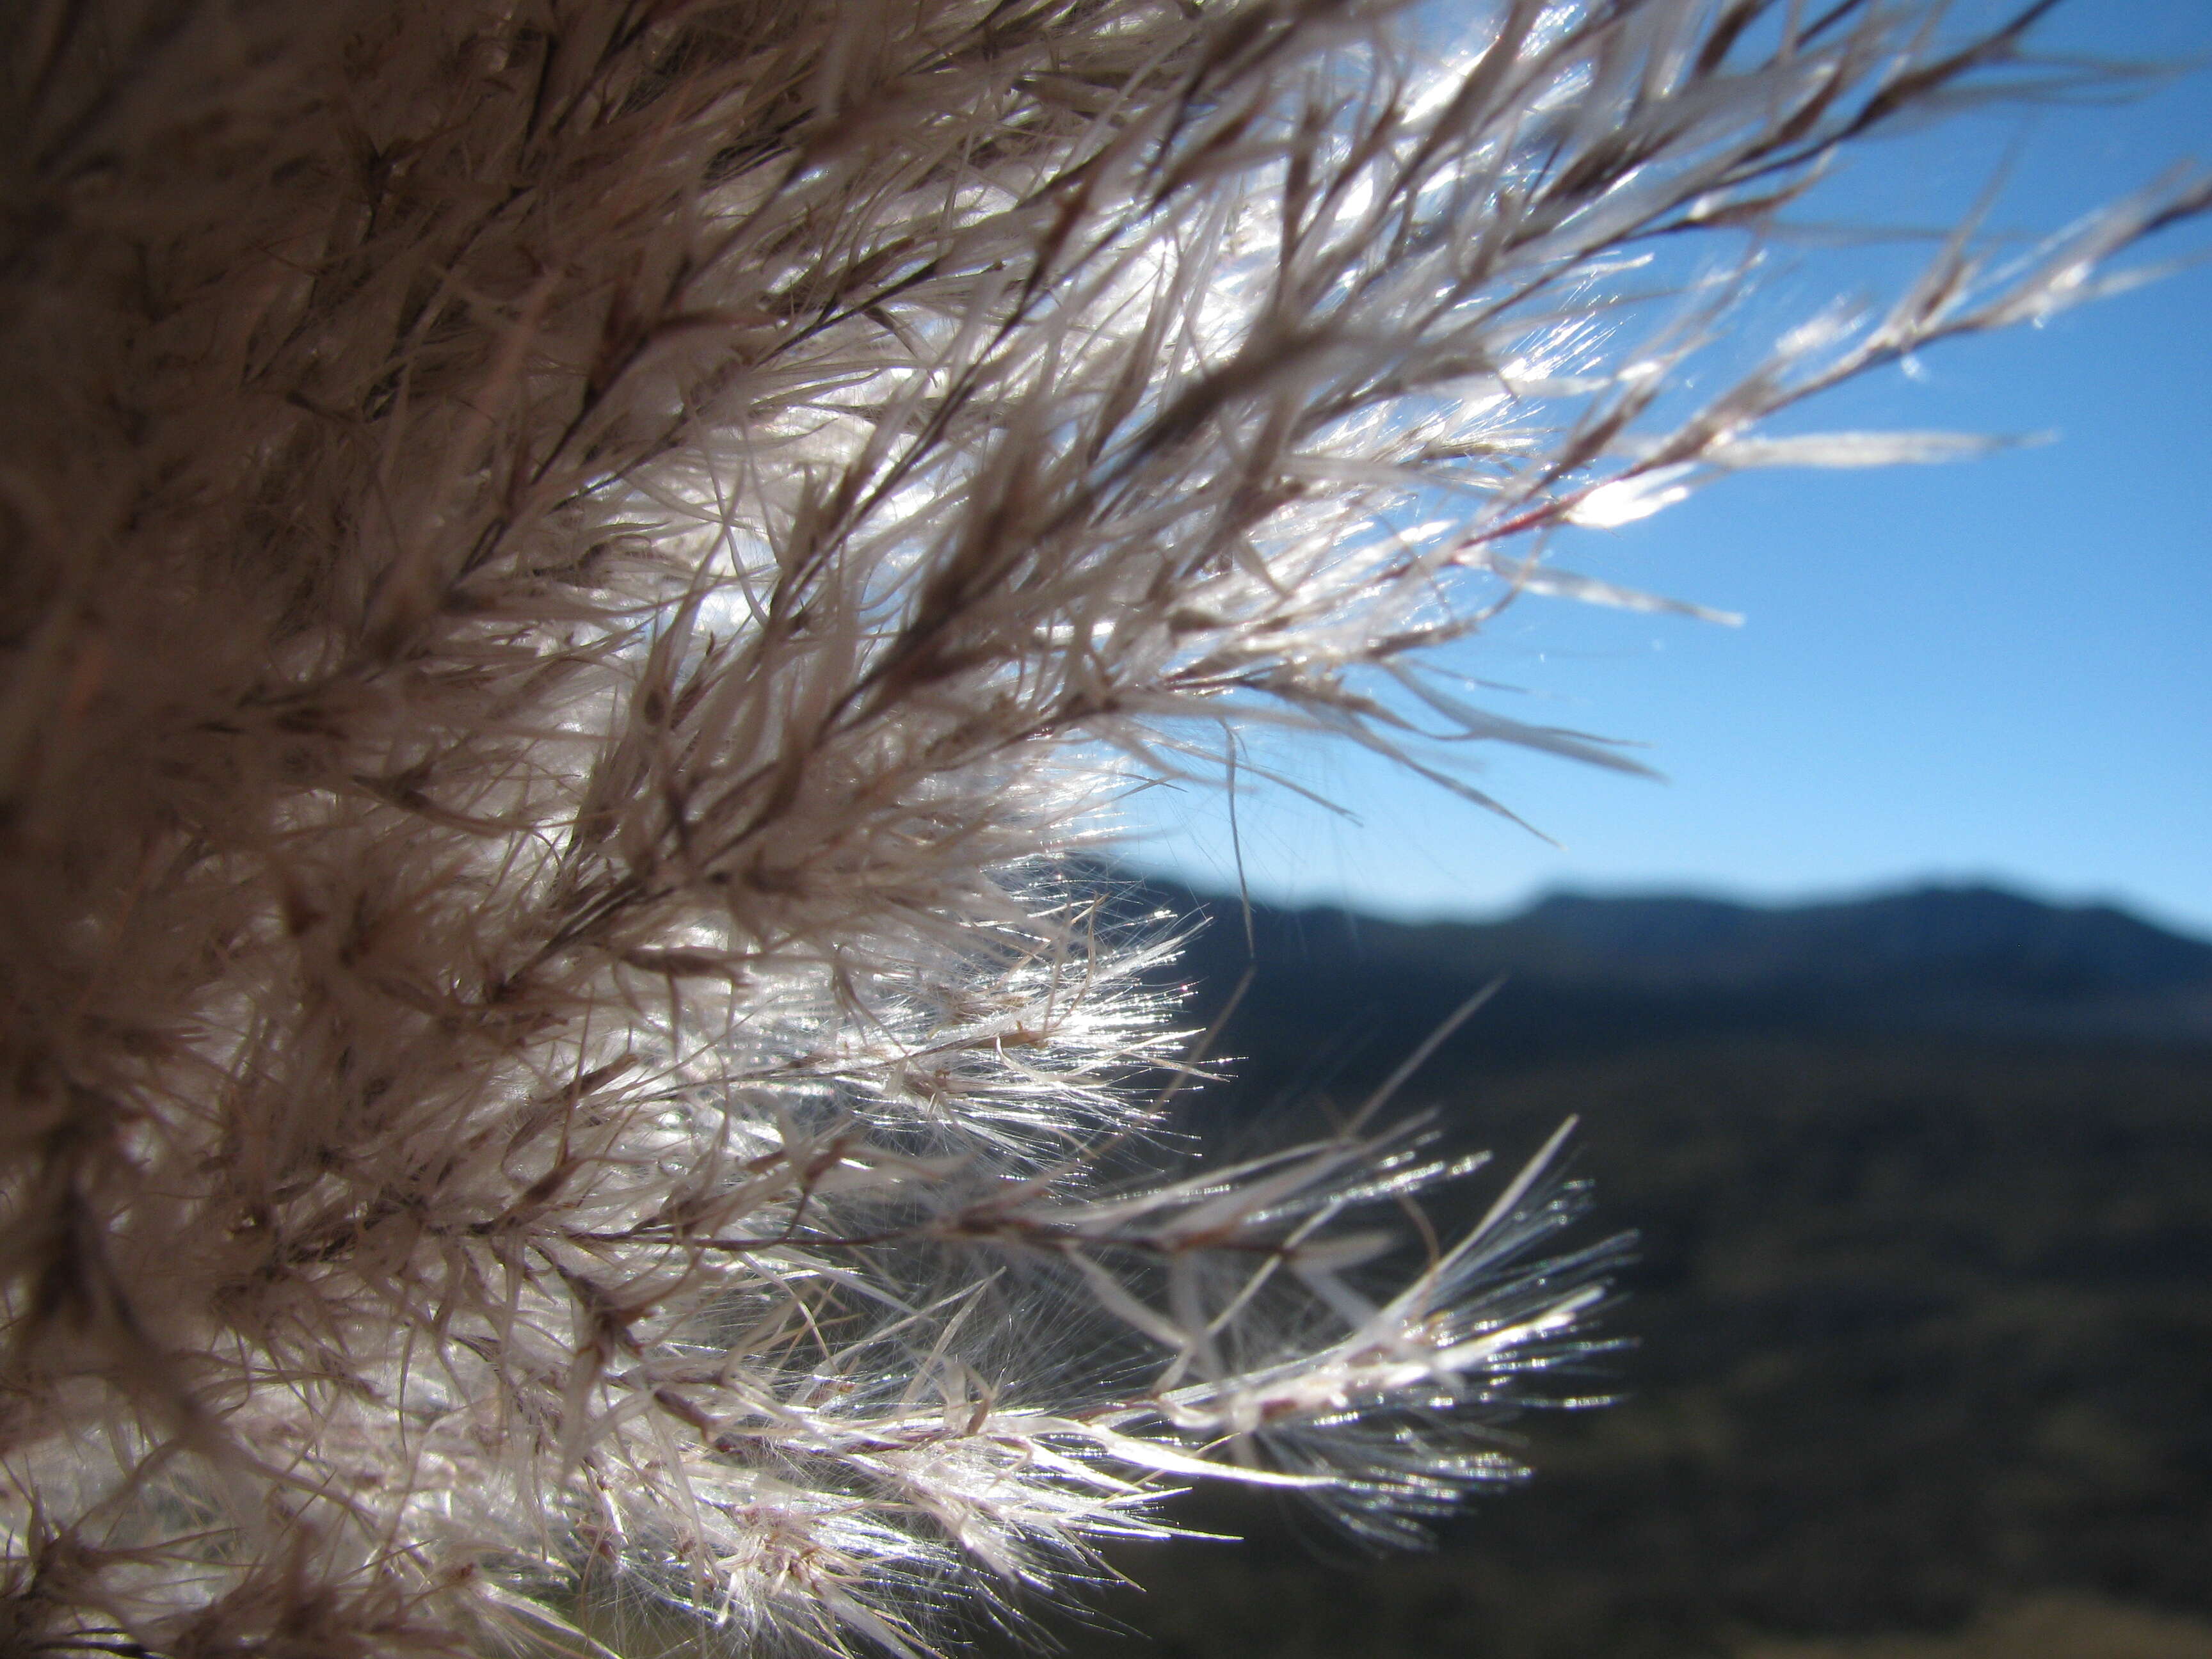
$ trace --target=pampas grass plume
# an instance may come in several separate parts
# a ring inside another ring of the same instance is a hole
[[[1424,1239],[1407,1206],[1479,1166],[1380,1100],[1328,1136],[1223,1167],[1163,1140],[1160,1109],[1188,1051],[1161,981],[1173,927],[1116,908],[1085,851],[1117,790],[1217,769],[1227,733],[1266,724],[1367,744],[1484,802],[1451,757],[1487,741],[1631,765],[1598,738],[1507,720],[1439,674],[1426,655],[1524,591],[1654,606],[1539,558],[1550,528],[1623,522],[1736,468],[1938,457],[1944,436],[1760,437],[1767,416],[1939,340],[2036,318],[2096,293],[2114,254],[2207,199],[2201,179],[2172,179],[2009,259],[1961,234],[1887,309],[1820,316],[1697,393],[1680,371],[1725,337],[1765,225],[1850,143],[1911,116],[2040,85],[2020,15],[1971,30],[1899,0],[1499,0],[1468,8],[1456,42],[1391,0],[21,0],[0,37],[0,1652],[292,1657],[622,1650],[610,1605],[661,1604],[735,1651],[924,1653],[965,1616],[1060,1593],[1112,1539],[1164,1534],[1160,1494],[1206,1479],[1294,1487],[1383,1541],[1514,1470],[1491,1428],[1582,1335],[1606,1258],[1545,1255],[1576,1203],[1547,1150],[1463,1239]]]

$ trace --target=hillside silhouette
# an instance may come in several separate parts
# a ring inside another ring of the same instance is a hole
[[[1998,1038],[2154,1047],[2212,1047],[2212,945],[2179,936],[2110,907],[2056,908],[1990,887],[1929,887],[1856,902],[1769,908],[1686,896],[1601,898],[1558,893],[1500,922],[1404,924],[1330,909],[1252,908],[1249,953],[1239,902],[1148,883],[1140,897],[1166,915],[1209,921],[1189,938],[1180,973],[1196,987],[1194,1012],[1209,1018],[1250,963],[1256,973],[1228,1050],[1244,1042],[1258,1067],[1274,1067],[1292,1030],[1310,1035],[1320,1025],[1382,1056],[1404,1054],[1474,988],[1503,975],[1495,1001],[1455,1043],[1455,1056],[1516,1065],[1725,1035]],[[1249,1089],[1257,1073],[1237,1068]]]
[[[1606,1329],[1626,1345],[1557,1383],[1565,1395],[1618,1396],[1602,1411],[1531,1413],[1510,1427],[1536,1475],[1446,1526],[1435,1554],[1370,1561],[1273,1502],[1213,1502],[1188,1516],[1251,1541],[1129,1555],[1121,1565],[1151,1590],[1110,1601],[1120,1632],[1069,1631],[1076,1654],[1475,1656],[1475,1659],[1664,1659],[1717,1654],[1984,1654],[2009,1630],[2049,1630],[2049,1652],[2204,1659],[2212,1631],[2212,947],[2108,908],[2057,908],[1990,888],[1932,888],[1852,903],[1767,910],[1703,899],[1552,897],[1498,923],[1406,926],[1328,910],[1251,909],[1226,900],[1147,882],[1129,890],[1130,915],[1211,919],[1169,977],[1189,988],[1193,1023],[1215,1019],[1249,969],[1250,982],[1214,1042],[1224,1078],[1188,1096],[1185,1127],[1207,1144],[1261,1144],[1322,1128],[1357,1103],[1455,1006],[1501,975],[1506,983],[1405,1086],[1392,1109],[1434,1112],[1450,1140],[1524,1156],[1566,1115],[1581,1119],[1572,1174],[1592,1188],[1583,1243],[1631,1231],[1638,1239]]]

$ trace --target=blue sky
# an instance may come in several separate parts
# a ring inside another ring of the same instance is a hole
[[[1741,629],[1525,600],[1461,650],[1455,666],[1522,689],[1493,705],[1515,716],[1644,741],[1664,785],[1501,750],[1480,782],[1562,844],[1559,848],[1361,754],[1304,746],[1274,758],[1359,817],[1350,823],[1276,789],[1240,802],[1244,869],[1256,895],[1419,915],[1494,914],[1544,890],[1709,891],[1771,901],[1867,891],[1931,879],[1992,880],[2051,898],[2114,900],[2165,923],[2212,935],[2212,266],[2202,265],[2032,329],[1931,352],[1915,377],[1896,374],[1827,398],[1804,424],[2054,434],[2054,441],[1960,465],[1849,473],[1775,472],[1741,476],[1647,521],[1557,544],[1553,557],[1574,568],[1747,615]],[[2212,166],[2212,69],[2169,80],[2131,103],[1990,116],[1871,147],[1811,215],[1905,227],[1942,222],[2007,170],[1997,226],[2044,231],[2186,159]],[[2044,51],[2212,61],[2212,0],[2071,0],[2040,37]],[[1133,805],[1133,860],[1212,888],[1234,881],[1225,806],[1218,794],[1154,790]],[[1795,253],[1802,291],[1863,293],[1916,256],[1905,246]],[[2212,245],[2194,229],[2153,251],[2180,258]]]

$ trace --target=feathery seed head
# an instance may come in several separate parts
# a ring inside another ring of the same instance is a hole
[[[1473,1170],[1415,1122],[1376,1120],[1236,1164],[1174,1166],[1154,1103],[1185,1051],[1154,981],[1172,933],[1113,919],[1073,854],[1124,781],[1210,772],[1224,732],[1268,725],[1377,748],[1476,801],[1452,745],[1502,741],[1623,767],[1601,739],[1493,714],[1422,659],[1522,591],[1654,606],[1538,556],[1555,526],[1625,522],[1737,468],[1936,459],[1948,437],[1762,438],[1766,416],[1937,340],[2040,316],[2096,293],[2113,254],[2209,199],[2202,179],[2170,179],[2008,264],[1962,235],[1884,313],[1805,326],[1702,399],[1680,384],[1747,268],[1650,263],[1703,237],[1735,250],[1862,133],[2033,72],[2014,25],[1946,36],[1925,5],[1498,0],[1441,57],[1392,0],[705,2],[36,0],[0,42],[0,1645],[187,1656],[608,1651],[623,1606],[656,1599],[754,1646],[919,1654],[950,1607],[1053,1591],[1109,1539],[1160,1535],[1159,1493],[1206,1478],[1297,1487],[1385,1540],[1511,1469],[1492,1427],[1547,1362],[1577,1352],[1608,1256],[1540,1253],[1579,1202],[1540,1157],[1461,1241],[1422,1240],[1414,1200]]]

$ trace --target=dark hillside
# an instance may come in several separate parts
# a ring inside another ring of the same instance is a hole
[[[1403,925],[1329,910],[1254,910],[1256,983],[1225,1052],[1248,1054],[1279,1085],[1291,1035],[1325,1030],[1377,1054],[1403,1054],[1470,992],[1498,975],[1506,980],[1495,1003],[1455,1043],[1453,1055],[1485,1065],[1517,1064],[1723,1034],[1902,1035],[2212,1047],[2212,945],[2178,937],[2110,908],[2056,908],[1995,890],[1932,888],[1861,902],[1769,910],[1704,899],[1551,897],[1500,923]],[[1178,916],[1211,916],[1184,957],[1200,1011],[1210,1012],[1246,967],[1244,930],[1237,902],[1152,885],[1141,900]]]
[[[1590,1236],[1633,1228],[1642,1243],[1608,1328],[1638,1344],[1568,1388],[1626,1396],[1608,1410],[1523,1419],[1535,1480],[1451,1525],[1435,1555],[1368,1563],[1266,1506],[1217,1517],[1255,1540],[1132,1557],[1152,1595],[1116,1601],[1114,1613],[1158,1644],[1077,1632],[1079,1653],[1495,1656],[1497,1659],[1626,1659],[1754,1651],[1763,1640],[1953,1628],[2064,1607],[2087,1652],[2199,1658],[2212,1621],[2212,1048],[2203,1028],[2212,950],[2108,910],[2056,911],[2001,893],[1970,890],[1783,913],[1687,901],[1553,900],[1496,927],[1407,928],[1322,913],[1255,913],[1260,972],[1222,1042],[1238,1077],[1193,1103],[1194,1123],[1216,1137],[1290,1133],[1304,1114],[1357,1098],[1474,987],[1509,969],[1517,977],[1405,1091],[1406,1108],[1438,1107],[1468,1141],[1522,1154],[1569,1113],[1583,1119],[1576,1172],[1596,1189]],[[1231,913],[1192,950],[1205,1007],[1243,971],[1243,929]]]

